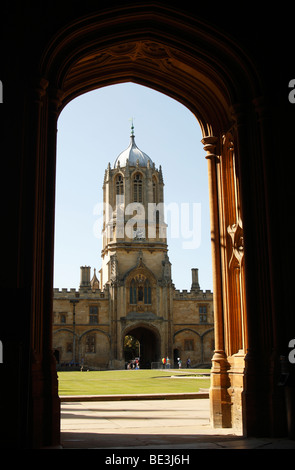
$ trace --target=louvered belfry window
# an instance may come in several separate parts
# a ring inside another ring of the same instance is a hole
[[[142,178],[140,174],[138,173],[137,172],[134,176],[133,183],[133,201],[136,202],[143,202],[142,197]]]

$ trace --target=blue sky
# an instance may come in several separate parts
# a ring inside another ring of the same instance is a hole
[[[171,234],[171,222],[168,216],[168,253],[172,266],[172,278],[176,288],[189,290],[191,285],[191,268],[199,268],[199,281],[202,290],[212,289],[212,273],[209,214],[207,162],[201,141],[202,137],[199,125],[194,115],[181,104],[167,96],[145,87],[130,83],[125,83],[102,88],[85,94],[70,102],[62,112],[58,120],[55,240],[54,288],[78,288],[80,280],[80,266],[91,265],[91,276],[95,267],[99,271],[101,264],[102,239],[98,238],[95,229],[100,218],[95,209],[102,200],[102,187],[105,170],[109,161],[112,166],[117,156],[130,144],[130,118],[134,118],[135,140],[138,147],[150,156],[158,169],[161,164],[164,181],[164,204],[176,203],[178,207],[182,204],[187,208],[189,216],[187,230],[181,222],[183,212],[179,211],[180,217],[179,235],[175,232]],[[198,236],[194,244],[190,232],[197,226]],[[193,219],[193,207],[195,208],[197,217]],[[188,241],[188,247],[183,247]]]

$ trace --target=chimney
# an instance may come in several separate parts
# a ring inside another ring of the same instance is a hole
[[[200,290],[200,288],[198,276],[198,268],[193,268],[191,269],[192,273],[192,281],[191,290]]]
[[[81,266],[80,269],[80,288],[85,289],[91,288],[90,279],[90,269],[92,269],[88,266]]]

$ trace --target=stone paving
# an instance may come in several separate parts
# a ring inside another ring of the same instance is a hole
[[[295,449],[295,441],[286,439],[256,438],[247,438],[234,434],[228,429],[214,429],[210,426],[209,413],[209,398],[197,399],[190,399],[166,400],[160,399],[156,400],[110,401],[62,401],[61,408],[61,441],[63,449],[205,449]]]

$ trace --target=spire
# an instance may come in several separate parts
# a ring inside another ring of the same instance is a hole
[[[134,128],[133,117],[130,119],[131,123],[131,137],[135,138],[134,137]]]
[[[94,273],[92,278],[90,282],[92,290],[100,289],[99,288],[99,281],[96,275],[96,270],[94,267]]]

